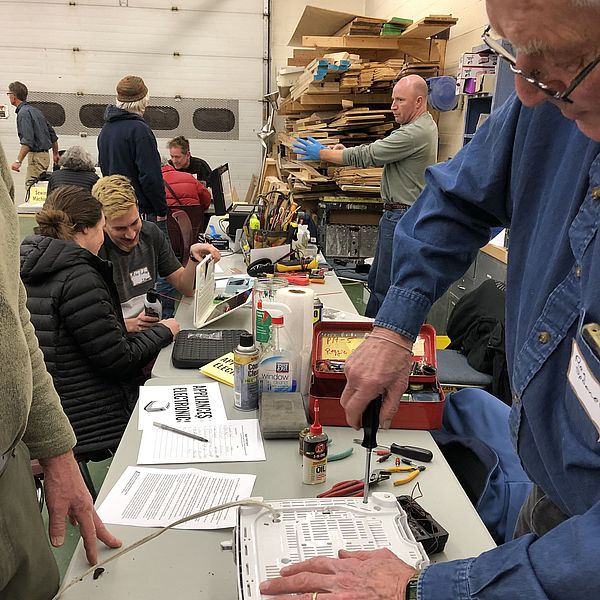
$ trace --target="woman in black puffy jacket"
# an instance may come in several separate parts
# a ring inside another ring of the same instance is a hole
[[[27,237],[21,244],[21,276],[28,293],[27,305],[50,374],[77,437],[76,457],[97,457],[103,451],[116,449],[138,396],[138,386],[143,382],[142,369],[162,348],[170,343],[180,329],[175,319],[167,319],[140,333],[127,334],[112,273],[112,265],[96,256],[104,240],[104,218],[100,203],[81,187],[64,186],[51,193],[36,218],[39,225],[35,230],[37,235]]]

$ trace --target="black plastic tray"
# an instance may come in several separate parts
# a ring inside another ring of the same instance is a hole
[[[240,335],[247,332],[243,330],[225,330],[193,329],[191,330],[181,330],[175,340],[172,355],[172,364],[177,368],[186,369],[199,368],[220,357],[234,350],[239,343]]]

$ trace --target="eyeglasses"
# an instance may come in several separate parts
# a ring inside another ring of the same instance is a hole
[[[600,62],[600,56],[593,60],[578,73],[563,92],[561,92],[527,74],[522,70],[516,67],[517,60],[515,56],[498,42],[492,38],[490,34],[491,27],[489,24],[482,35],[483,42],[495,53],[509,63],[512,72],[519,76],[532,85],[536,87],[550,97],[568,103],[573,103],[569,97],[573,92]]]

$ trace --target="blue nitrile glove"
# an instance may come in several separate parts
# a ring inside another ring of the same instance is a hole
[[[301,138],[297,138],[293,146],[294,151],[299,155],[299,160],[320,160],[320,150],[327,148],[312,137],[308,137],[305,139]]]

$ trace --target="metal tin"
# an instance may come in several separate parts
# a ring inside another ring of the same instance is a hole
[[[240,343],[234,351],[234,405],[236,409],[246,411],[253,411],[258,409],[259,399],[259,382],[258,351],[255,345],[247,346],[242,346]]]
[[[315,295],[314,299],[313,314],[313,326],[322,320],[322,316],[323,304],[319,297]]]

